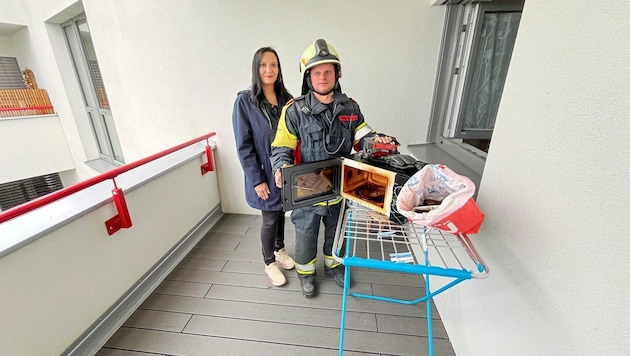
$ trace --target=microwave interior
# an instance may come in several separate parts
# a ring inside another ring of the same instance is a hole
[[[342,168],[342,186],[341,184],[342,195],[347,199],[369,208],[384,215],[389,216],[390,212],[396,173],[361,162],[353,160],[345,159]]]
[[[396,173],[355,160],[345,158],[341,158],[287,167],[282,169],[283,184],[282,188],[283,210],[288,211],[332,199],[340,195],[347,199],[367,207],[384,215],[389,215],[391,206],[394,182]]]

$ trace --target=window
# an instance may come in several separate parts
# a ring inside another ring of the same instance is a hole
[[[113,164],[119,165],[124,163],[124,159],[110,108],[104,83],[101,75],[88,24],[83,14],[61,25],[65,34],[82,91],[87,112],[99,150],[100,158]]]
[[[488,151],[514,45],[523,7],[523,0],[494,0],[496,1],[479,3],[471,2],[465,5],[448,5],[443,44],[431,124],[429,140],[447,146],[451,154],[461,156],[457,151],[467,150],[484,160]]]
[[[27,202],[34,199],[41,197],[63,188],[61,180],[58,173],[29,178],[11,182],[0,184],[0,211],[9,209]]]

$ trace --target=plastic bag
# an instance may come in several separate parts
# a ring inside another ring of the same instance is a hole
[[[454,233],[476,234],[479,230],[484,218],[473,197],[475,185],[469,178],[457,174],[444,165],[427,164],[410,178],[401,189],[396,202],[398,212],[414,223],[433,227]],[[425,205],[427,201],[439,202],[439,205]]]

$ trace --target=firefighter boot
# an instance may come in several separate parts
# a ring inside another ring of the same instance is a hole
[[[342,264],[336,266],[332,268],[325,265],[324,268],[326,275],[332,276],[337,285],[343,288],[344,287],[345,271],[345,266]]]
[[[315,276],[311,274],[298,274],[298,276],[300,283],[302,292],[305,297],[310,298],[314,296],[316,292],[315,287]]]

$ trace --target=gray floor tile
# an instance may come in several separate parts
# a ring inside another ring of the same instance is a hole
[[[266,288],[270,287],[267,277],[261,279],[262,275],[254,275],[242,273],[231,273],[211,271],[201,270],[185,269],[177,268],[167,278],[167,280],[216,284],[242,286],[248,286],[260,288]]]
[[[404,286],[413,287],[424,288],[424,279],[416,275],[383,271],[376,271],[353,267],[351,269],[352,279],[359,282],[374,283],[388,285]]]
[[[211,285],[207,283],[194,283],[188,282],[172,281],[166,280],[157,288],[154,293],[159,294],[168,294],[185,296],[196,297],[202,297],[206,295]]]
[[[215,233],[224,233],[243,234],[247,233],[250,228],[249,226],[237,225],[227,224],[223,224],[221,225],[217,225],[211,230]]]
[[[197,249],[211,249],[224,250],[235,251],[238,246],[241,243],[237,241],[222,241],[203,239],[194,247]]]
[[[185,297],[153,295],[140,307],[144,310],[166,311],[178,313],[212,316],[227,318],[245,319],[292,324],[302,324],[316,326],[327,326],[332,325],[338,328],[340,323],[340,315],[339,310],[332,309],[310,308],[267,303],[241,302],[230,300],[205,299]],[[369,331],[377,331],[375,315],[370,313],[348,312],[346,318],[346,326],[350,329]]]
[[[240,252],[228,250],[210,249],[194,248],[187,257],[196,258],[225,260],[243,261],[246,262],[256,261],[260,260],[260,252]]]
[[[94,355],[99,356],[166,356],[162,354],[148,353],[131,351],[111,349],[107,348],[104,348],[100,350]]]
[[[155,311],[139,309],[125,322],[124,326],[131,327],[144,328],[156,330],[166,331],[181,332],[190,320],[192,316],[191,314],[186,314],[170,312]]]
[[[262,251],[261,242],[259,241],[241,241],[235,251],[244,252],[257,252],[262,254],[261,249]],[[294,243],[285,242],[285,248],[288,254],[292,256],[294,255]]]
[[[221,271],[224,267],[228,261],[226,260],[215,260],[203,259],[187,257],[179,264],[178,268],[191,269],[209,270],[214,271]]]
[[[379,332],[421,336],[427,336],[428,332],[427,319],[418,317],[394,316],[391,315],[377,314],[376,317]],[[447,339],[448,337],[444,328],[440,320],[432,320],[432,331],[435,338]]]
[[[338,355],[337,350],[303,347],[294,345],[278,344],[263,342],[257,342],[236,338],[220,338],[207,336],[130,328],[123,327],[106,343],[106,347],[128,350],[136,350],[143,352],[172,355],[203,356],[215,355],[228,356],[258,355],[265,356],[291,355],[316,356],[331,356]]]
[[[99,352],[97,356],[196,355],[338,355],[343,289],[324,273],[322,257],[316,261],[318,294],[315,298],[305,298],[301,293],[298,279],[294,270],[284,271],[288,283],[280,288],[271,286],[265,274],[260,245],[261,215],[225,214],[213,228],[113,336]],[[428,349],[426,306],[424,302],[408,305],[348,296],[345,315],[344,356],[424,355]],[[414,299],[423,296],[425,286],[423,276],[352,267],[352,292],[401,299]],[[435,355],[455,355],[438,315],[432,304],[433,347]],[[294,251],[294,228],[288,217],[285,231],[287,251],[292,255]],[[323,231],[318,242],[320,254],[323,241]],[[366,249],[365,244],[357,248]]]

